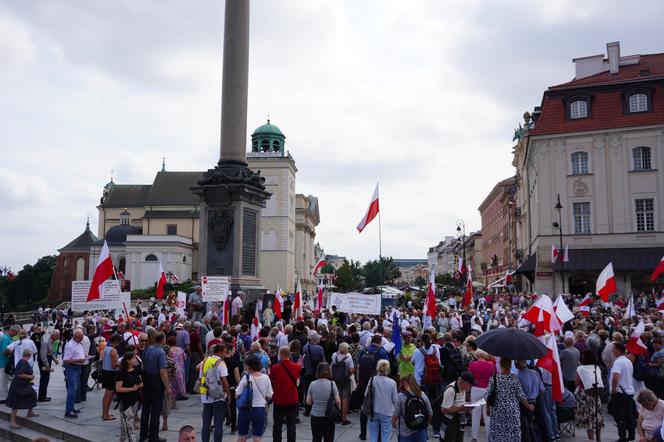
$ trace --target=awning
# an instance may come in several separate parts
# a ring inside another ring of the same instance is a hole
[[[652,271],[657,265],[664,254],[664,247],[659,247],[635,248],[607,248],[585,249],[569,249],[569,261],[565,263],[565,271],[601,271],[609,262],[613,262],[613,267],[615,271]],[[560,261],[556,265],[556,271],[560,271],[561,267]],[[524,265],[530,260],[530,257]]]
[[[521,274],[527,277],[527,278],[531,283],[534,282],[534,278],[536,266],[536,254],[531,254],[526,260],[515,272],[516,276]]]

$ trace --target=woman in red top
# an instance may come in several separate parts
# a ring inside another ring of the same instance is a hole
[[[495,370],[495,362],[492,356],[479,348],[475,353],[477,360],[473,361],[469,364],[469,370],[475,379],[476,383],[471,389],[470,395],[471,397],[471,402],[475,402],[484,397],[491,377]],[[484,404],[483,406],[472,408],[472,441],[477,441],[479,436],[480,422],[482,415],[485,423],[485,428],[489,429],[489,417],[487,413],[487,409]]]
[[[289,347],[284,346],[279,349],[279,362],[272,365],[269,376],[273,387],[273,394],[272,398],[274,406],[273,422],[273,440],[276,442],[281,442],[282,426],[285,417],[287,429],[287,441],[295,441],[296,437],[296,422],[298,407],[298,386],[301,367],[300,365],[291,361]]]

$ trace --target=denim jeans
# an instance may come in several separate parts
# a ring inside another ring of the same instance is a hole
[[[81,365],[67,365],[64,370],[65,376],[67,394],[66,399],[66,406],[65,413],[73,413],[75,400],[77,391],[80,386]]]
[[[249,432],[249,428],[251,425],[251,432],[254,437],[262,437],[265,427],[266,415],[266,411],[265,407],[252,407],[250,411],[239,410],[238,415],[238,436],[248,436]]]
[[[91,370],[91,366],[88,364],[81,366],[80,384],[76,396],[75,402],[86,401],[87,397],[87,385]]]
[[[391,417],[383,414],[375,413],[372,419],[369,420],[368,425],[369,440],[372,442],[377,442],[379,437],[380,432],[382,442],[383,441],[389,441],[392,432]]]
[[[552,397],[552,387],[547,385],[545,388],[545,394],[537,397],[536,413],[541,413],[542,419],[541,419],[544,423],[548,439],[551,440],[558,438],[560,436],[557,419],[556,405]]]
[[[399,442],[427,442],[428,438],[426,429],[418,430],[418,431],[407,436],[398,435],[397,440]]]
[[[210,431],[210,427],[213,417],[214,419],[214,442],[222,442],[224,417],[226,406],[226,401],[217,401],[215,402],[203,404],[202,424],[201,435],[202,442],[209,442]]]

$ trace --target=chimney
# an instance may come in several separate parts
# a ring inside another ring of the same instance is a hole
[[[618,74],[619,70],[620,60],[620,42],[612,42],[607,44],[607,56],[609,64],[609,69],[611,74]]]

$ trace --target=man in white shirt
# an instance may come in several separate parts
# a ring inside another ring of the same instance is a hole
[[[214,417],[214,441],[222,441],[224,416],[227,398],[230,398],[230,392],[229,385],[227,380],[228,372],[227,366],[223,360],[226,354],[226,348],[224,344],[217,344],[212,349],[214,355],[207,358],[203,361],[202,374],[205,379],[205,385],[208,385],[209,374],[211,370],[217,370],[218,378],[224,393],[220,398],[215,399],[208,393],[207,388],[201,387],[201,401],[203,405],[202,421],[202,439],[208,441],[209,439],[211,423]]]
[[[88,336],[84,334],[81,343],[86,359],[81,368],[80,385],[76,395],[75,403],[79,403],[82,401],[86,401],[87,397],[87,384],[90,372],[89,360],[87,357],[90,353],[91,342]],[[82,327],[77,327],[77,331],[78,330],[84,331]],[[94,327],[90,332],[94,337]]]
[[[243,304],[242,297],[243,299],[244,294],[242,291],[238,291],[237,296],[232,300],[231,305],[231,316],[233,316],[240,315]]]
[[[19,340],[13,342],[7,347],[6,352],[8,354],[14,353],[14,368],[22,358],[24,349],[29,349],[32,351],[33,357],[29,359],[28,363],[33,367],[37,353],[37,349],[35,343],[29,338],[26,330],[21,329],[18,333]]]
[[[74,409],[74,404],[77,391],[80,385],[81,366],[85,363],[86,357],[81,342],[83,339],[84,335],[81,329],[76,329],[73,334],[73,338],[67,342],[64,349],[63,362],[67,393],[66,402],[65,418],[78,418],[78,410]]]
[[[611,369],[610,380],[610,385],[611,403],[614,409],[613,415],[618,429],[618,433],[621,441],[635,440],[636,417],[635,414],[635,404],[633,398],[634,393],[633,378],[633,366],[631,361],[625,356],[626,348],[622,342],[613,342],[612,351],[615,360]]]

